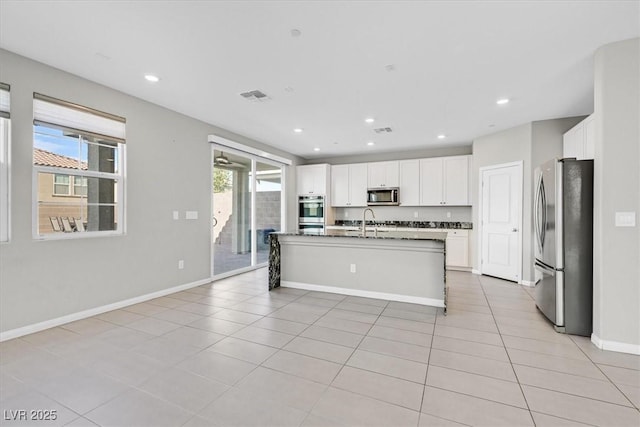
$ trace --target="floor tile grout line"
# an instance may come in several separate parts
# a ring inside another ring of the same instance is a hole
[[[340,375],[347,363],[351,358],[371,329],[375,324],[381,315],[379,314],[376,319],[371,325],[367,331],[360,340],[355,348],[354,347],[349,355],[342,364],[342,365],[338,371],[333,377],[327,388],[332,387],[332,386],[336,379]],[[362,394],[349,391],[351,393],[362,395]],[[388,305],[388,300],[384,307],[386,308]],[[310,412],[315,408],[315,404],[314,406]],[[370,398],[370,396],[365,396]],[[390,403],[389,401],[385,403]],[[336,388],[340,389],[339,387]],[[317,401],[316,404],[317,406]]]
[[[527,409],[530,418],[534,426],[536,425],[536,422],[531,411],[528,400],[524,392],[524,390],[516,371],[508,351],[502,335],[496,321],[493,313],[493,309],[489,302],[487,297],[487,302],[495,323],[498,330],[499,335],[504,347],[507,354],[507,357],[511,366],[512,371],[516,380]],[[482,290],[486,297],[486,292],[483,285],[481,280],[478,278]]]
[[[433,332],[431,335],[431,339],[429,347],[429,355],[427,358],[425,375],[424,380],[419,412],[421,414],[423,409],[425,393],[426,393],[426,388],[427,380],[429,372],[429,367],[431,366],[430,361],[432,353],[433,348],[433,344],[435,333],[435,323],[434,324]],[[439,309],[436,313],[436,317],[435,321],[437,323],[437,317],[441,314]],[[445,315],[444,310],[443,310],[441,315]]]
[[[629,405],[625,405],[592,397],[577,394],[544,387],[538,385],[526,384],[522,384],[525,386],[548,391],[569,396],[576,397],[606,404],[613,405],[623,408],[637,409],[632,403]]]
[[[602,369],[596,362],[594,362],[584,350],[572,340],[572,341],[576,346],[601,373],[606,377],[610,384],[612,384],[624,397],[630,403],[632,407],[640,411],[640,405],[636,405],[629,397],[626,393],[623,392],[619,387]]]

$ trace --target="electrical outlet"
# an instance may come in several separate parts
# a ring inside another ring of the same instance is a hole
[[[447,212],[446,215],[447,218],[451,218],[451,212]]]
[[[173,220],[179,220],[179,211],[173,211]]]
[[[636,223],[636,212],[615,212],[615,227],[635,227]]]
[[[349,216],[349,212],[347,211],[346,210],[344,214],[345,218],[348,218]]]
[[[413,218],[418,218],[419,214],[418,211],[414,211],[413,216],[415,217]]]
[[[178,263],[178,269],[184,269],[184,260],[179,260]]]
[[[356,264],[350,264],[350,272],[352,273],[356,273]]]

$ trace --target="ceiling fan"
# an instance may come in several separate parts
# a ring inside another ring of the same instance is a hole
[[[216,166],[227,167],[239,167],[243,169],[244,165],[240,163],[236,163],[231,161],[225,156],[223,152],[220,152],[220,154],[214,157],[214,165]]]

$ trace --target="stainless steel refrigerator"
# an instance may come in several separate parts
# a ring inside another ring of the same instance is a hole
[[[541,279],[536,283],[535,296],[537,307],[554,325],[556,331],[579,335],[588,336],[592,333],[593,259],[593,160],[553,159],[535,169],[534,216],[535,261],[536,279]]]

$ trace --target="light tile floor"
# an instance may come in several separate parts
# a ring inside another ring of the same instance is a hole
[[[1,425],[142,426],[445,426],[456,425],[557,426],[574,425],[640,426],[640,357],[597,350],[587,338],[557,334],[536,309],[530,289],[496,279],[449,271],[449,314],[431,307],[283,288],[266,292],[267,269],[262,269],[0,344]],[[51,415],[55,411],[55,421],[38,421],[31,418]]]

